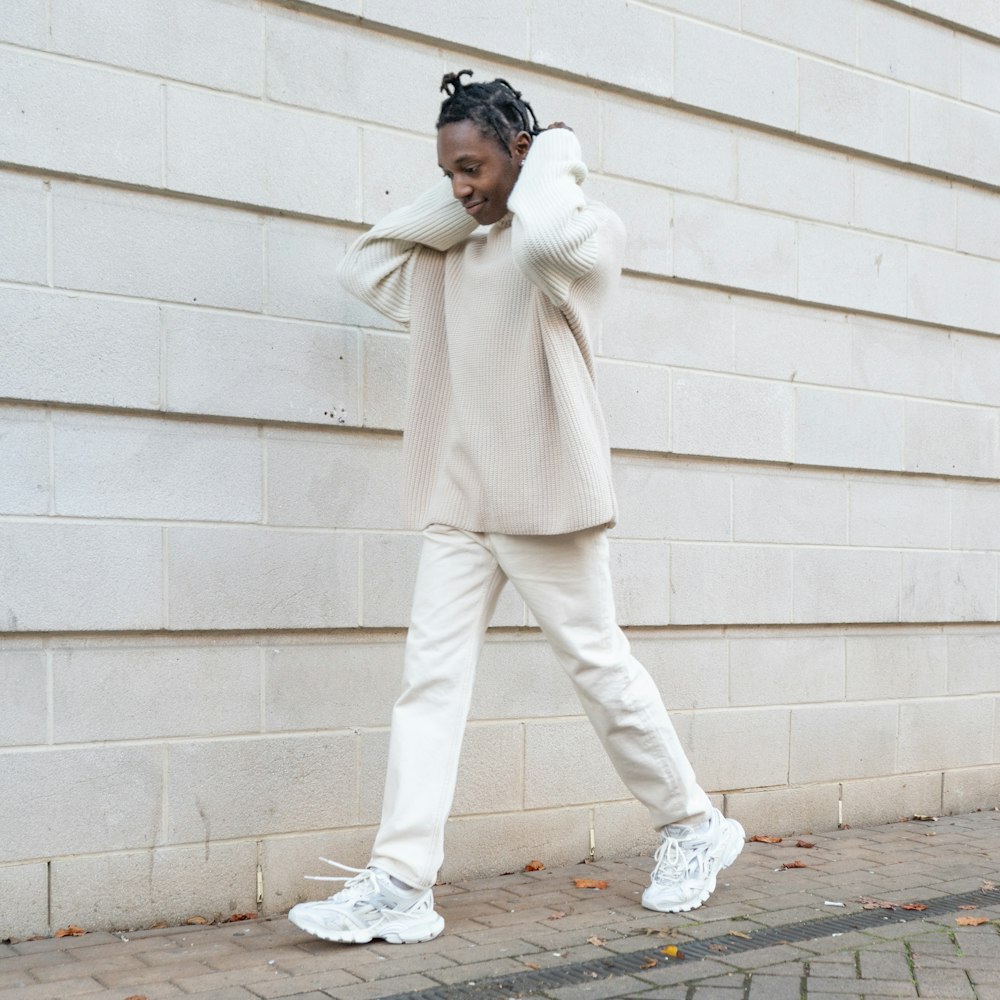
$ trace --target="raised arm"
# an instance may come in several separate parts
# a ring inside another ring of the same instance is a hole
[[[557,306],[565,305],[572,283],[595,268],[598,256],[597,218],[589,208],[580,185],[587,175],[578,140],[572,131],[560,123],[547,129],[535,138],[509,200],[509,207],[513,211],[512,238],[514,261],[531,281]]]
[[[454,198],[450,182],[443,178],[413,203],[388,214],[352,245],[337,269],[338,278],[346,289],[389,318],[407,324],[410,314],[410,293],[414,252],[419,245],[443,252],[470,236],[477,224]]]

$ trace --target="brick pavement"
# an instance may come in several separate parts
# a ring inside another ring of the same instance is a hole
[[[282,918],[248,923],[111,933],[0,944],[0,1000],[109,1000],[179,998],[186,1000],[361,1000],[437,990],[434,996],[533,997],[562,1000],[640,997],[650,1000],[878,1000],[891,997],[932,997],[938,1000],[1000,1000],[1000,896],[982,893],[983,883],[1000,885],[1000,812],[995,811],[807,836],[814,847],[796,847],[797,836],[774,845],[751,843],[705,907],[686,915],[659,915],[642,909],[638,902],[651,862],[643,858],[510,875],[443,886],[435,892],[448,926],[440,939],[420,945],[337,946],[311,939]],[[865,911],[858,897],[867,896],[900,904],[972,892],[966,910],[948,898],[937,915],[898,910]],[[801,923],[838,916],[875,924],[819,934]],[[639,951],[660,956],[627,974],[607,966]],[[574,972],[578,980],[562,987],[535,982],[541,976]],[[606,878],[606,890],[575,889],[572,878]],[[489,984],[490,978],[518,976],[516,990]],[[705,955],[678,959],[661,952],[672,946]],[[749,945],[770,927],[776,931],[768,946]],[[957,918],[987,918],[978,926],[959,926]],[[812,936],[793,941],[795,929]],[[806,867],[784,869],[793,860]]]

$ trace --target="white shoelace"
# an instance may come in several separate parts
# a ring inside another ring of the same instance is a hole
[[[375,871],[370,868],[359,869],[336,862],[321,856],[320,861],[337,868],[354,874],[346,876],[320,876],[306,875],[305,878],[310,880],[343,882],[344,885],[340,892],[362,887],[362,891],[358,893],[353,893],[349,895],[367,896],[373,891],[380,891]]]
[[[668,837],[662,840],[654,855],[655,865],[652,879],[659,884],[669,884],[677,882],[687,876],[695,874],[695,870],[704,866],[707,844],[703,841],[689,841],[685,850],[677,838]]]

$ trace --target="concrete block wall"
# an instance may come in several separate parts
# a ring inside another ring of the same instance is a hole
[[[104,0],[17,0],[0,11],[0,783],[0,938],[45,932],[72,921],[94,929],[286,907],[306,896],[318,853],[363,865],[378,816],[389,712],[397,689],[418,537],[399,528],[399,479],[407,335],[338,288],[333,267],[359,231],[436,179],[433,132],[441,73],[466,66],[516,82],[544,120],[570,121],[592,167],[587,189],[621,214],[630,232],[622,293],[596,347],[622,512],[612,546],[620,619],[674,711],[676,726],[714,800],[757,832],[780,832],[1000,805],[1000,188],[1000,17],[979,0],[651,0],[516,0],[487,8],[451,0]],[[603,757],[563,677],[518,598],[504,594],[480,668],[443,878],[513,870],[535,856],[554,863],[649,849],[653,834]]]

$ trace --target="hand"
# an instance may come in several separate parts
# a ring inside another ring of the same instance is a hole
[[[545,130],[560,129],[564,129],[568,130],[572,132],[574,130],[565,123],[561,121],[550,123]]]

